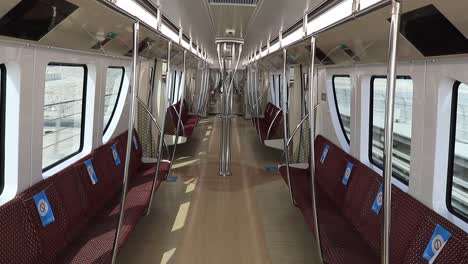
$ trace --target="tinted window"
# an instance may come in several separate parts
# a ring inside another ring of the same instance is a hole
[[[395,100],[393,146],[393,176],[406,184],[409,182],[411,137],[412,123],[413,83],[410,77],[406,77],[398,76],[396,83]],[[370,122],[370,144],[369,158],[371,163],[383,169],[384,134],[385,104],[387,81],[386,77],[374,77],[371,79]]]
[[[450,150],[448,177],[448,181],[447,204],[450,211],[455,214],[465,219],[468,219],[468,85],[457,81],[453,94],[452,106]]]
[[[38,41],[39,40],[59,24],[79,7],[65,0],[24,0],[20,2],[4,16],[0,20],[0,35],[3,35],[11,37]]]
[[[278,75],[272,75],[272,84],[271,82],[272,88],[272,103],[277,106],[280,107],[281,107],[282,103],[281,93],[281,89],[280,89],[282,85],[281,80],[281,74],[276,74]]]
[[[0,64],[0,195],[3,191],[4,187],[4,168],[5,162],[4,164],[5,144],[5,123],[6,101],[5,99],[6,95],[6,68],[4,64]]]
[[[350,76],[333,76],[332,81],[336,107],[340,123],[341,128],[346,139],[349,144],[351,131],[350,125],[351,109],[351,101],[352,85]]]
[[[402,15],[401,20],[400,32],[408,40],[425,56],[436,56],[456,54],[468,53],[468,40],[443,14],[433,5],[428,5],[417,9],[413,10]]]
[[[43,153],[42,168],[46,170],[73,155],[81,151],[83,145],[84,123],[85,112],[86,84],[87,69],[85,65],[57,64],[49,64],[46,71],[45,96],[43,134]]]
[[[110,67],[107,69],[106,86],[105,94],[104,113],[104,133],[105,133],[114,115],[120,95],[123,83],[124,73],[125,72],[123,67]]]

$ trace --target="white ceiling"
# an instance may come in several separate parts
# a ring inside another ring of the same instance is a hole
[[[191,36],[205,47],[209,55],[216,62],[216,48],[215,41],[216,37],[224,37],[226,28],[234,28],[237,36],[245,35],[244,56],[257,45],[261,42],[265,43],[269,36],[272,38],[276,37],[281,29],[285,29],[294,24],[303,16],[304,12],[312,9],[324,1],[322,0],[259,0],[259,4],[256,11],[254,8],[245,8],[242,10],[237,6],[225,6],[221,8],[210,8],[206,0],[151,0],[159,6],[164,14],[168,17],[177,25],[182,26],[184,33]]]
[[[185,34],[192,38],[195,43],[200,43],[201,47],[206,49],[208,56],[212,58],[215,62],[217,57],[216,52],[215,38],[213,26],[212,26],[209,12],[204,0],[151,0],[158,5],[163,13],[175,24],[182,27]]]
[[[251,25],[248,27],[245,39],[245,45],[244,50],[251,51],[262,42],[264,46],[269,37],[272,39],[278,36],[279,31],[295,24],[299,20],[301,19],[305,11],[309,11],[320,4],[324,0],[263,0]]]

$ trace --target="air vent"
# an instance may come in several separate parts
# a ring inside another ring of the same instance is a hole
[[[211,5],[228,5],[245,6],[250,6],[254,7],[257,6],[258,0],[208,0],[208,4]]]
[[[331,65],[335,64],[333,60],[326,55],[320,48],[316,47],[316,56],[320,63],[324,65]],[[309,49],[310,51],[310,46]]]
[[[154,40],[153,40],[149,38],[144,38],[139,44],[138,50],[138,54],[140,54],[144,51],[152,47]],[[132,56],[133,54],[133,49],[131,49],[124,55],[127,56]]]

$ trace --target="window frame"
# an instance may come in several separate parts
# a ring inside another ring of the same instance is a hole
[[[337,112],[340,125],[342,132],[348,144],[350,144],[350,139],[347,134],[344,125],[343,120],[342,120],[340,112],[336,94],[335,83],[335,78],[341,78],[348,77],[351,81],[351,85],[352,83],[352,81],[351,76],[346,74],[342,74],[338,75],[333,75],[332,78],[332,87],[335,104],[335,107]],[[353,88],[352,84],[351,86],[351,91],[352,93]],[[373,87],[372,89],[371,96],[373,95]],[[351,99],[351,108],[352,106],[352,97]],[[350,123],[351,125],[351,114],[350,116]],[[351,126],[350,125],[350,130],[351,130]],[[351,132],[350,131],[350,134],[351,136]]]
[[[125,67],[121,66],[108,66],[106,70],[106,78],[107,76],[107,70],[110,69],[121,69],[122,71],[122,75],[118,92],[115,104],[114,103],[113,109],[110,116],[108,121],[104,128],[103,132],[103,136],[107,131],[114,117],[115,113],[117,109],[117,106],[119,102],[123,85],[125,76]],[[105,103],[105,97],[106,95],[104,91],[104,93],[104,105]],[[107,84],[106,82],[106,86],[107,88]]]
[[[63,63],[57,62],[51,62],[46,65],[48,66],[54,66],[75,67],[79,67],[83,68],[84,72],[83,71],[84,76],[83,83],[82,115],[81,119],[80,140],[80,146],[78,150],[51,164],[41,169],[43,173],[44,173],[60,164],[61,163],[67,160],[83,151],[84,145],[84,141],[86,121],[87,90],[88,78],[88,66],[85,64]],[[41,153],[43,154],[43,148]],[[44,108],[45,103],[42,107]],[[44,90],[45,92],[45,85]],[[43,155],[42,157],[43,160]]]
[[[1,110],[0,117],[0,174],[0,194],[2,194],[5,188],[5,135],[6,127],[5,129],[6,121],[6,93],[7,73],[6,64],[0,64],[0,112]]]
[[[385,75],[372,75],[370,81],[369,112],[369,128],[368,145],[369,143],[368,152],[368,158],[370,163],[374,166],[378,168],[383,171],[385,169],[381,166],[374,162],[372,155],[372,149],[373,143],[372,145],[373,133],[373,110],[374,102],[373,98],[374,94],[374,79],[387,79],[389,78]],[[392,173],[392,177],[400,182],[406,186],[410,186],[409,185],[410,178],[407,180],[398,176],[394,173]],[[397,75],[396,80],[400,79],[407,80],[414,80],[408,75]],[[395,85],[395,97],[396,95],[396,83]],[[386,163],[384,159],[382,163]],[[393,130],[393,134],[395,133]],[[411,154],[410,159],[411,161]],[[411,145],[410,148],[411,150]],[[393,168],[393,163],[392,166]]]
[[[455,160],[455,145],[457,121],[458,92],[462,82],[456,80],[453,86],[452,93],[452,99],[450,123],[449,146],[449,150],[447,172],[446,202],[446,206],[449,212],[454,215],[466,222],[468,222],[468,217],[462,214],[455,210],[452,203],[453,183],[454,176],[453,172]]]

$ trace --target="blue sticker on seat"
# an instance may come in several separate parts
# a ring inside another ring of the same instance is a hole
[[[167,182],[176,182],[177,180],[177,176],[169,176],[164,180]]]
[[[353,164],[350,162],[348,162],[346,168],[342,181],[342,184],[346,186],[348,185],[349,178],[350,178],[353,167]]]
[[[139,146],[138,145],[137,140],[134,134],[133,137],[133,143],[136,150],[138,150]]]
[[[85,161],[85,165],[89,176],[92,183],[94,185],[98,183],[98,178],[95,171],[93,166],[92,161],[91,159]]]
[[[327,156],[328,152],[330,148],[330,146],[328,145],[326,145],[322,153],[320,160],[321,163],[325,163],[324,162]]]
[[[33,199],[39,215],[43,227],[45,227],[55,221],[54,215],[52,209],[48,200],[47,196],[44,191],[41,191],[41,192],[33,196]]]
[[[112,153],[115,165],[117,166],[121,164],[121,160],[118,153],[117,146],[116,144],[113,144],[111,148],[112,149]]]
[[[383,201],[383,186],[384,185],[380,184],[379,190],[377,194],[373,204],[372,206],[372,210],[378,215],[382,207]]]
[[[434,262],[441,251],[450,238],[451,237],[451,233],[438,224],[437,224],[432,235],[431,239],[428,244],[423,254],[423,258],[430,264],[434,263]]]
[[[269,173],[279,173],[279,171],[278,167],[265,167],[265,171]]]

